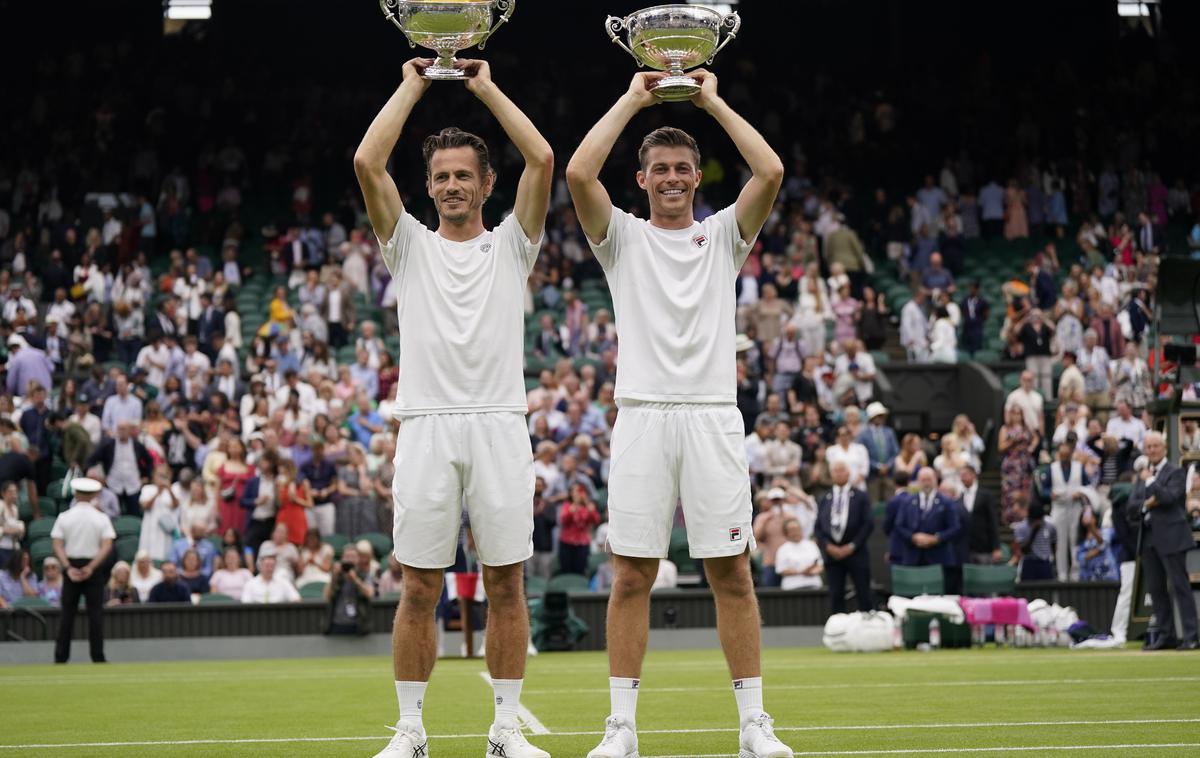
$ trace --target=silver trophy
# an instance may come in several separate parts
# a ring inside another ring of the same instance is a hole
[[[700,91],[700,86],[693,78],[684,74],[685,70],[706,63],[711,63],[717,53],[736,36],[742,22],[737,12],[722,14],[713,8],[686,4],[671,4],[643,9],[623,18],[608,16],[606,29],[612,41],[630,53],[640,64],[669,73],[652,90],[663,101],[679,101],[689,99]],[[628,44],[618,36],[623,30],[628,32]],[[727,32],[725,39],[721,40],[721,29]]]
[[[424,77],[430,79],[463,79],[465,73],[455,67],[455,55],[458,51],[477,46],[481,51],[492,33],[512,16],[516,0],[379,0],[384,15],[404,33],[413,48],[419,46],[436,51],[437,60],[423,72]],[[499,11],[501,15],[493,26],[493,10]]]

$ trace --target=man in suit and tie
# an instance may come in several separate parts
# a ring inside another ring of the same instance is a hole
[[[869,404],[866,410],[869,423],[859,436],[858,440],[868,451],[870,465],[868,491],[872,502],[883,502],[892,494],[891,470],[895,459],[899,451],[899,446],[894,430],[886,425],[888,411],[883,403],[877,401]]]
[[[213,353],[212,342],[213,335],[218,331],[224,331],[224,313],[213,304],[211,293],[205,292],[200,295],[201,309],[197,327],[197,335],[200,348],[211,360],[216,357]]]
[[[1130,497],[1128,515],[1131,523],[1141,525],[1142,565],[1154,612],[1154,622],[1149,631],[1146,650],[1161,650],[1176,646],[1181,650],[1197,650],[1197,611],[1189,581],[1185,556],[1195,545],[1185,507],[1186,489],[1186,471],[1166,459],[1166,443],[1162,433],[1150,432],[1145,436],[1144,448],[1150,465],[1142,471]],[[1176,637],[1172,596],[1179,609],[1182,640]]]
[[[888,549],[887,560],[889,564],[898,565],[900,558],[904,551],[900,535],[896,528],[896,523],[903,508],[914,496],[908,489],[910,481],[910,476],[908,472],[900,470],[894,473],[891,480],[894,488],[894,495],[887,501],[883,526],[884,533],[888,536]]]
[[[902,509],[896,523],[896,530],[900,534],[903,550],[899,564],[906,566],[924,566],[928,565],[957,566],[958,557],[954,542],[961,529],[958,511],[955,504],[937,491],[938,482],[937,475],[931,467],[924,467],[917,473],[918,491]],[[960,594],[962,586],[952,587],[955,578],[948,572],[946,576],[946,589],[949,594]],[[961,573],[957,573],[958,583],[961,586]]]
[[[960,559],[964,562],[987,565],[999,563],[1002,558],[999,535],[999,506],[996,494],[980,486],[975,468],[969,464],[960,467],[960,480],[963,487],[961,498],[962,506],[960,513],[962,524],[959,541],[964,546],[960,551]]]
[[[814,535],[823,554],[830,595],[831,613],[844,613],[846,608],[845,597],[845,585],[848,576],[854,584],[858,611],[868,611],[874,607],[870,583],[870,563],[867,551],[867,540],[873,528],[870,504],[866,493],[851,486],[849,467],[843,460],[832,464],[831,472],[834,488],[822,498],[819,507]]]

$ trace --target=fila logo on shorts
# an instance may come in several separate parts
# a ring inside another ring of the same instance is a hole
[[[692,238],[692,241],[697,247],[702,248],[707,245],[708,241],[707,237],[703,234],[698,234]]]
[[[741,531],[740,527],[729,528],[729,537],[730,541],[737,541],[741,539]]]

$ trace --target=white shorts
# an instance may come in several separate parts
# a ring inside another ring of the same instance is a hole
[[[493,567],[525,562],[532,554],[534,472],[527,425],[523,415],[509,412],[422,415],[403,419],[398,435],[393,484],[394,520],[393,537],[395,558],[402,564],[418,568],[437,569],[453,566],[458,545],[464,494],[479,562]]]
[[[612,435],[609,486],[608,547],[615,554],[628,557],[665,558],[668,554],[676,504],[682,501],[690,554],[694,559],[737,555],[753,549],[751,494],[742,415],[735,405],[634,403],[623,400]]]

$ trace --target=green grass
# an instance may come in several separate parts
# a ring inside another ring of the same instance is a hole
[[[835,655],[819,649],[790,649],[765,652],[766,703],[782,738],[800,754],[870,754],[875,751],[951,754],[970,748],[1034,748],[1020,753],[1080,756],[1200,755],[1200,717],[1194,705],[1200,689],[1200,654],[1010,650],[916,652],[875,655]],[[385,743],[397,711],[388,662],[378,657],[263,661],[7,667],[0,669],[1,756],[370,756]],[[719,651],[651,653],[644,671],[638,719],[643,757],[737,755],[733,700]],[[522,702],[552,733],[531,739],[558,758],[582,757],[595,744],[608,708],[607,669],[603,653],[543,655],[530,660]],[[424,709],[434,758],[482,755],[491,714],[490,687],[480,676],[483,662],[450,660],[438,663]],[[95,745],[101,742],[175,742],[213,739],[205,744]],[[1090,749],[1056,752],[1049,746],[1094,746]],[[46,743],[71,743],[73,747],[27,747]],[[302,742],[296,738],[362,738]],[[286,742],[230,742],[275,739]],[[655,730],[704,730],[669,733]]]

